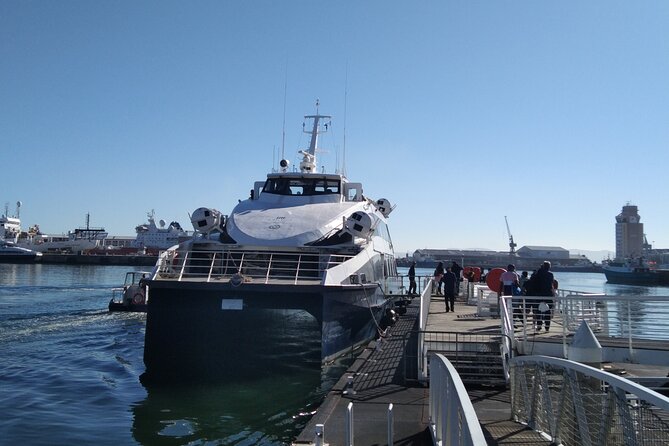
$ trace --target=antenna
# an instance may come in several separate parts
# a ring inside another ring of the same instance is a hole
[[[348,61],[346,65],[345,84],[344,110],[343,127],[343,142],[342,165],[342,175],[346,176],[346,127],[347,105],[347,93],[348,71]]]
[[[286,114],[287,91],[287,63],[286,66],[285,74],[284,91],[284,102],[283,113],[282,136],[281,159],[285,159],[285,136]]]

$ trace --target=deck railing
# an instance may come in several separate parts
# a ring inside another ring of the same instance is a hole
[[[515,421],[526,424],[534,430],[546,434],[554,444],[603,445],[608,444],[643,445],[669,445],[669,398],[640,385],[592,367],[571,361],[543,356],[519,356],[511,360],[512,415]]]
[[[563,354],[566,358],[571,337],[585,320],[598,338],[606,338],[621,341],[627,350],[626,361],[636,362],[636,351],[640,346],[655,342],[669,342],[669,296],[609,296],[601,294],[593,294],[579,293],[563,290],[554,299],[538,296],[503,296],[504,305],[502,323],[502,332],[514,338],[514,343],[526,339],[535,332],[535,324],[540,303],[546,299],[550,300],[553,307],[550,312],[551,323],[551,331],[561,333],[563,346]]]
[[[228,280],[249,281],[267,283],[271,280],[282,280],[296,283],[300,281],[310,281],[321,282],[325,270],[340,264],[353,257],[352,255],[343,255],[293,252],[252,251],[232,250],[220,251],[202,250],[192,250],[185,253],[168,252],[166,256],[161,256],[158,270],[158,274],[161,279],[183,280],[194,279],[210,281],[217,280]]]

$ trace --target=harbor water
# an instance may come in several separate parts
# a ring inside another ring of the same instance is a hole
[[[345,362],[324,369],[317,364],[265,369],[256,374],[218,381],[172,383],[168,385],[142,385],[145,314],[129,313],[108,313],[107,308],[112,288],[120,285],[128,268],[114,266],[22,265],[0,264],[0,414],[0,444],[51,445],[55,444],[142,445],[281,445],[289,443],[302,429],[328,390],[344,370]],[[669,287],[651,288],[606,284],[603,273],[555,273],[561,288],[595,293],[653,295],[669,295]],[[319,332],[293,334],[305,349],[318,349]],[[419,270],[418,275],[430,275],[432,270]],[[287,322],[284,329],[289,331],[293,324]]]
[[[114,266],[23,265],[0,264],[0,414],[0,443],[40,445],[69,444],[126,445],[179,445],[184,444],[285,445],[300,432],[327,391],[343,372],[341,363],[322,370],[320,363],[260,370],[252,375],[204,383],[186,382],[145,386],[139,380],[144,371],[143,354],[146,315],[139,313],[108,313],[107,305],[111,297],[111,288],[120,286],[128,268]],[[320,332],[294,334],[296,343],[315,350],[319,358]],[[293,325],[288,321],[286,331]]]

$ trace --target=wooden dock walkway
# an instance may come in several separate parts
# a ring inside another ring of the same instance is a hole
[[[388,405],[393,404],[393,445],[432,445],[428,416],[429,390],[424,384],[405,380],[405,358],[408,336],[418,328],[419,300],[414,299],[397,323],[389,329],[389,334],[381,340],[372,342],[360,355],[329,393],[315,415],[295,441],[295,445],[314,444],[317,423],[324,425],[324,443],[335,446],[345,444],[347,406],[353,402],[353,432],[356,445],[388,445]],[[503,387],[468,386],[468,391],[489,445],[550,445],[549,441],[524,426],[511,421],[510,391]],[[427,331],[456,332],[464,334],[499,333],[500,319],[475,317],[476,307],[468,306],[461,299],[456,302],[455,312],[446,313],[443,298],[433,297],[430,307]],[[353,388],[347,387],[348,376],[353,376]]]

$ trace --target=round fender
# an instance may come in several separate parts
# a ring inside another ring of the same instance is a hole
[[[132,299],[132,303],[136,305],[143,304],[144,302],[144,296],[143,294],[138,292],[138,293],[135,294]]]
[[[506,270],[502,268],[494,268],[486,275],[486,283],[489,288],[493,291],[499,293],[501,292],[500,277]]]
[[[230,280],[230,284],[235,287],[237,287],[241,285],[244,281],[244,276],[241,274],[237,273],[232,276]]]

